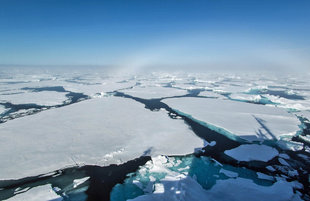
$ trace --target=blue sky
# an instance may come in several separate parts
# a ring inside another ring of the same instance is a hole
[[[0,64],[35,65],[119,65],[132,68],[138,68],[164,66],[174,68],[192,66],[199,68],[228,68],[235,69],[239,68],[290,69],[310,69],[310,0],[291,1],[283,0],[225,0],[112,0],[108,1],[82,0],[29,0],[25,1],[17,0],[0,0]]]

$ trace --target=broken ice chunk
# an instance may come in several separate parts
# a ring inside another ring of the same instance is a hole
[[[229,156],[239,161],[251,161],[255,160],[258,161],[262,161],[266,162],[270,160],[279,154],[279,153],[276,149],[265,145],[250,144],[246,144],[244,145],[240,145],[240,146],[230,150],[226,150],[224,153]]]

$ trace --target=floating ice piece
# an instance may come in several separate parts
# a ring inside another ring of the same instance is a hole
[[[275,183],[271,186],[260,186],[256,184],[251,180],[242,178],[235,178],[237,179],[218,180],[215,186],[213,186],[210,190],[206,191],[208,196],[201,200],[214,200],[212,201],[223,200],[237,201],[244,200],[258,201],[265,200],[271,200],[275,201],[292,200],[296,201],[298,200],[302,200],[298,195],[293,192],[294,182],[279,181]]]
[[[176,98],[166,99],[162,101],[167,104],[172,108],[185,115],[198,121],[211,129],[226,135],[230,137],[239,136],[239,137],[249,141],[269,139],[277,139],[282,135],[293,135],[301,128],[297,127],[300,123],[297,117],[287,112],[283,109],[274,107],[227,100],[213,99],[201,98],[186,97],[182,98]]]
[[[258,161],[262,161],[266,162],[270,160],[279,154],[279,153],[276,149],[265,145],[250,144],[246,144],[244,145],[240,145],[240,146],[230,150],[226,150],[224,153],[229,156],[239,161],[251,161],[255,160]]]
[[[232,171],[226,170],[222,168],[220,171],[220,173],[222,173],[229,177],[238,177],[238,173]]]
[[[167,87],[156,86],[144,87],[142,87],[138,86],[131,89],[122,90],[121,92],[132,96],[141,98],[146,99],[153,99],[167,97],[177,96],[186,95],[188,91],[184,90]]]
[[[291,166],[282,158],[278,158],[278,160],[282,165],[287,166]]]
[[[161,180],[161,183],[157,184],[155,187],[155,192],[152,194],[148,194],[140,196],[134,199],[127,201],[149,201],[147,200],[158,201],[166,200],[177,201],[181,200],[200,201],[205,200],[208,196],[207,192],[193,179],[184,175],[179,175],[174,177],[168,176]],[[157,190],[156,186],[161,187]]]
[[[66,96],[67,93],[61,92],[47,91],[43,91],[41,92],[28,92],[15,94],[9,95],[1,95],[0,97],[0,101],[5,102],[9,102],[13,104],[33,104],[47,106],[59,105],[61,104],[68,99]]]
[[[43,201],[47,200],[56,201],[61,201],[63,200],[62,197],[58,196],[52,189],[50,185],[42,185],[44,186],[40,186],[32,188],[25,192],[20,194],[18,194],[6,200],[9,201]]]
[[[263,179],[267,180],[274,181],[274,177],[269,175],[263,174],[265,173],[257,172],[256,173],[259,179]]]
[[[73,180],[73,188],[75,188],[87,181],[90,177],[83,177],[85,178],[77,179]]]
[[[249,200],[255,201],[268,200],[280,201],[287,200],[301,201],[302,200],[298,195],[293,193],[293,187],[296,185],[292,182],[278,181],[271,186],[260,186],[256,184],[251,180],[242,178],[238,178],[223,180],[218,180],[212,188],[208,190],[204,190],[195,180],[188,176],[180,175],[177,177],[173,177],[167,176],[161,180],[160,186],[161,184],[160,192],[156,192],[152,194],[143,195],[129,201],[146,201],[150,200],[155,201],[169,200],[173,201],[182,200],[201,201],[208,200],[217,201],[228,200],[232,201]]]
[[[228,99],[228,98],[220,94],[210,91],[203,91],[199,93],[199,96],[204,96],[212,98],[224,99]]]
[[[262,95],[255,95],[249,94],[240,93],[236,94],[231,94],[229,97],[233,100],[247,102],[251,102],[263,104],[274,104],[274,103],[266,98],[261,96]]]
[[[1,105],[0,106],[0,115],[6,111],[5,107]]]
[[[280,156],[279,157],[283,158],[284,159],[290,159],[289,155],[285,154],[286,153],[282,153],[278,155]]]
[[[144,105],[133,100],[116,97],[106,97],[98,99],[91,99],[64,107],[49,110],[33,115],[0,124],[0,180],[26,177],[46,173],[72,165],[81,164],[108,165],[112,163],[119,164],[140,156],[144,154],[156,155],[160,154],[169,155],[181,155],[193,153],[195,148],[203,146],[203,140],[197,137],[182,120],[174,120],[168,117],[165,111],[152,112],[144,108]]]

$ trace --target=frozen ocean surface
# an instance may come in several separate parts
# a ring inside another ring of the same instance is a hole
[[[66,94],[68,93],[63,92],[47,91],[43,91],[41,92],[28,92],[13,94],[4,95],[2,94],[0,98],[0,102],[9,102],[13,104],[34,104],[38,105],[47,106],[60,105],[64,103],[67,99]]]
[[[277,200],[285,201],[310,200],[310,109],[310,88],[309,75],[298,75],[280,76],[256,74],[188,73],[179,72],[175,73],[159,72],[131,75],[107,74],[103,72],[77,71],[73,72],[31,71],[7,71],[0,72],[0,200],[35,200],[70,201],[103,200],[119,201],[134,200],[257,200]]]
[[[0,125],[0,133],[2,139],[0,143],[1,161],[0,167],[1,171],[0,178],[5,179],[12,179],[38,175],[69,166],[86,164],[91,165],[100,165],[119,164],[138,157],[144,154],[153,155],[161,154],[170,155],[181,155],[193,153],[195,148],[203,147],[203,140],[195,136],[195,135],[182,120],[173,120],[168,117],[165,111],[149,112],[144,109],[143,105],[132,100],[124,99],[116,97],[105,97],[85,101],[65,107],[49,110],[38,114],[17,119]]]
[[[55,201],[59,201],[63,200],[62,197],[58,195],[52,190],[51,185],[47,184],[48,185],[39,186],[34,188],[28,189],[27,189],[23,192],[17,192],[21,194],[19,194],[7,200],[10,201],[18,201],[22,200],[33,201],[40,201],[44,200]]]
[[[250,144],[252,145],[246,144],[230,150],[226,150],[224,153],[229,156],[239,161],[264,161],[266,162],[272,159],[279,154],[277,150],[274,148],[264,145]]]
[[[300,122],[296,117],[283,109],[254,104],[240,102],[228,100],[197,98],[188,97],[186,98],[177,98],[165,99],[163,102],[167,104],[173,109],[189,116],[202,122],[211,129],[215,129],[221,133],[233,136],[234,135],[246,140],[251,141],[269,139],[279,139],[281,135],[294,135],[300,129],[299,126]]]
[[[148,86],[140,87],[142,86],[138,86],[131,89],[123,90],[120,91],[122,92],[135,97],[146,99],[156,99],[165,97],[178,96],[186,95],[188,91],[174,88],[163,87],[159,86]]]

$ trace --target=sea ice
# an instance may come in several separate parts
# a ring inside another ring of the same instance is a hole
[[[67,100],[68,99],[66,96],[67,93],[61,92],[47,91],[44,91],[40,92],[27,92],[15,94],[7,95],[1,95],[0,98],[0,102],[9,102],[13,104],[33,104],[47,106],[51,106],[63,104],[63,102]]]
[[[127,201],[161,201],[165,200],[178,201],[190,201],[202,201],[207,199],[208,195],[208,194],[195,180],[190,177],[183,175],[179,174],[181,175],[173,176],[166,176],[163,180],[162,178],[161,182],[156,185],[161,187],[157,189],[155,184],[155,190],[152,194],[148,194],[137,197],[133,199]]]
[[[279,153],[276,149],[265,145],[249,144],[243,144],[245,145],[240,145],[240,146],[230,150],[226,150],[224,153],[229,156],[239,161],[251,161],[255,160],[258,161],[262,161],[266,162],[270,160],[279,154]]]
[[[183,98],[174,98],[162,100],[162,101],[170,106],[170,107],[179,112],[197,120],[211,129],[231,137],[234,135],[249,141],[269,139],[277,139],[282,135],[291,135],[296,134],[296,132],[300,130],[299,126],[300,123],[296,116],[287,112],[283,109],[269,106],[259,105],[241,102],[226,100],[203,98],[198,98],[187,97]]]
[[[44,186],[40,186],[32,188],[27,191],[20,194],[18,194],[6,200],[9,201],[50,201],[62,201],[63,199],[63,198],[59,196],[53,191],[51,186],[49,185],[42,185]]]
[[[5,107],[1,105],[0,106],[0,115],[6,111]]]
[[[120,91],[131,96],[137,97],[145,99],[153,99],[167,97],[177,96],[186,95],[188,91],[179,89],[158,86],[142,87],[138,86],[131,89],[124,90]]]
[[[107,165],[114,163],[119,164],[135,158],[147,153],[154,155],[162,154],[167,155],[182,155],[194,152],[195,148],[203,146],[203,140],[196,136],[182,120],[174,120],[168,117],[165,111],[161,111],[152,112],[145,109],[143,105],[133,100],[116,97],[106,97],[99,99],[91,99],[64,107],[48,110],[34,115],[28,116],[4,123],[0,125],[0,170],[0,180],[21,178],[46,173],[69,166],[86,164]]]
[[[226,200],[234,201],[247,200],[255,201],[268,200],[272,199],[274,201],[278,201],[291,200],[298,201],[302,199],[298,195],[294,194],[293,189],[294,185],[293,182],[278,181],[271,186],[260,186],[256,184],[251,180],[242,178],[235,178],[237,179],[231,178],[233,179],[222,180],[218,180],[216,183],[211,189],[206,191],[208,196],[201,200],[211,200],[215,201]]]
[[[292,100],[281,97],[276,96],[266,94],[268,95],[263,95],[271,101],[275,103],[279,104],[279,107],[287,108],[287,109],[304,110],[310,110],[310,103],[309,99],[301,100]]]
[[[181,200],[188,201],[186,200],[197,201],[210,201],[208,200],[217,201],[228,200],[232,201],[249,200],[257,201],[266,200],[282,201],[287,200],[301,201],[301,199],[298,195],[293,192],[294,183],[280,180],[276,182],[271,186],[262,186],[255,184],[252,180],[248,179],[240,178],[234,178],[223,180],[217,180],[216,184],[210,189],[206,190],[191,177],[182,174],[175,176],[171,176],[167,175],[164,179],[161,179],[159,184],[160,188],[155,190],[152,194],[146,194],[135,198],[129,201],[141,201],[156,200],[160,201],[165,200],[173,200],[177,201]]]
[[[104,79],[100,81],[101,82],[96,84],[90,85],[74,83],[66,83],[66,86],[65,84],[64,88],[69,91],[81,93],[85,94],[89,96],[94,96],[98,93],[114,92],[112,91],[128,88],[135,86],[136,82],[133,80],[129,81],[125,81],[121,79],[114,78],[110,78],[108,79]]]

